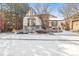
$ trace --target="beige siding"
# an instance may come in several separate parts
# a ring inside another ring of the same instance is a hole
[[[73,30],[75,31],[79,30],[79,21],[75,21],[74,23],[73,21]]]

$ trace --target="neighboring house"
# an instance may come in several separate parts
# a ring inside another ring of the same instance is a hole
[[[36,27],[46,29],[54,27],[58,27],[62,20],[53,15],[47,14],[35,14],[32,8],[30,8],[30,9],[26,15],[23,20],[23,29],[24,29],[28,28],[26,27],[35,28],[33,27],[38,28]]]
[[[50,17],[49,20],[49,27],[58,27],[62,28],[61,22],[62,24],[63,20],[59,18],[54,18]]]
[[[53,21],[49,18],[53,18],[54,21],[54,18],[58,18],[56,16],[48,14],[35,14],[32,8],[30,8],[30,9],[26,15],[23,20],[23,29],[26,29],[28,27],[32,27],[30,28],[34,27],[38,28],[36,27],[40,28],[40,27],[44,29],[48,29],[48,28],[53,26],[52,23]]]
[[[65,20],[67,24],[66,26],[68,26],[67,29],[74,31],[79,31],[79,14],[75,14],[77,15],[74,15],[63,20]]]

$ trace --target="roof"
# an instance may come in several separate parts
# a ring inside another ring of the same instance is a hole
[[[49,20],[55,20],[62,21],[62,19],[60,18],[49,18]]]
[[[40,15],[47,15],[52,17],[57,18],[56,16],[49,14],[37,14]]]

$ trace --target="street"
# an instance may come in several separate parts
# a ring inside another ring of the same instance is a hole
[[[70,32],[65,32],[67,31],[60,33],[54,33],[54,35],[44,34],[39,34],[36,36],[35,36],[36,34],[9,34],[5,33],[7,34],[3,33],[3,35],[1,32],[0,37],[0,56],[79,56],[79,39],[78,41],[79,37],[79,36],[74,33]],[[38,39],[33,39],[36,37],[36,38],[40,38]],[[25,38],[27,38],[28,35],[28,39]],[[23,38],[24,38],[26,39],[22,39]],[[48,39],[45,39],[46,38]]]

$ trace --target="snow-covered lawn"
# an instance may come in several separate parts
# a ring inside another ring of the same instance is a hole
[[[76,55],[77,56],[78,55],[79,57],[79,49],[78,51],[79,47],[79,36],[75,35],[74,36],[74,32],[72,35],[72,32],[64,32],[60,33],[54,33],[54,35],[44,34],[18,34],[8,33],[10,34],[4,33],[0,34],[0,57],[1,55],[4,56],[63,56],[64,54],[64,56],[68,55],[69,56]]]
[[[1,55],[4,56],[64,56],[68,55],[69,56],[74,55],[78,55],[79,57],[79,49],[78,51],[79,45],[74,43],[76,43],[76,40],[75,42],[73,41],[43,41],[37,40],[39,41],[33,40],[0,40],[0,57]]]

